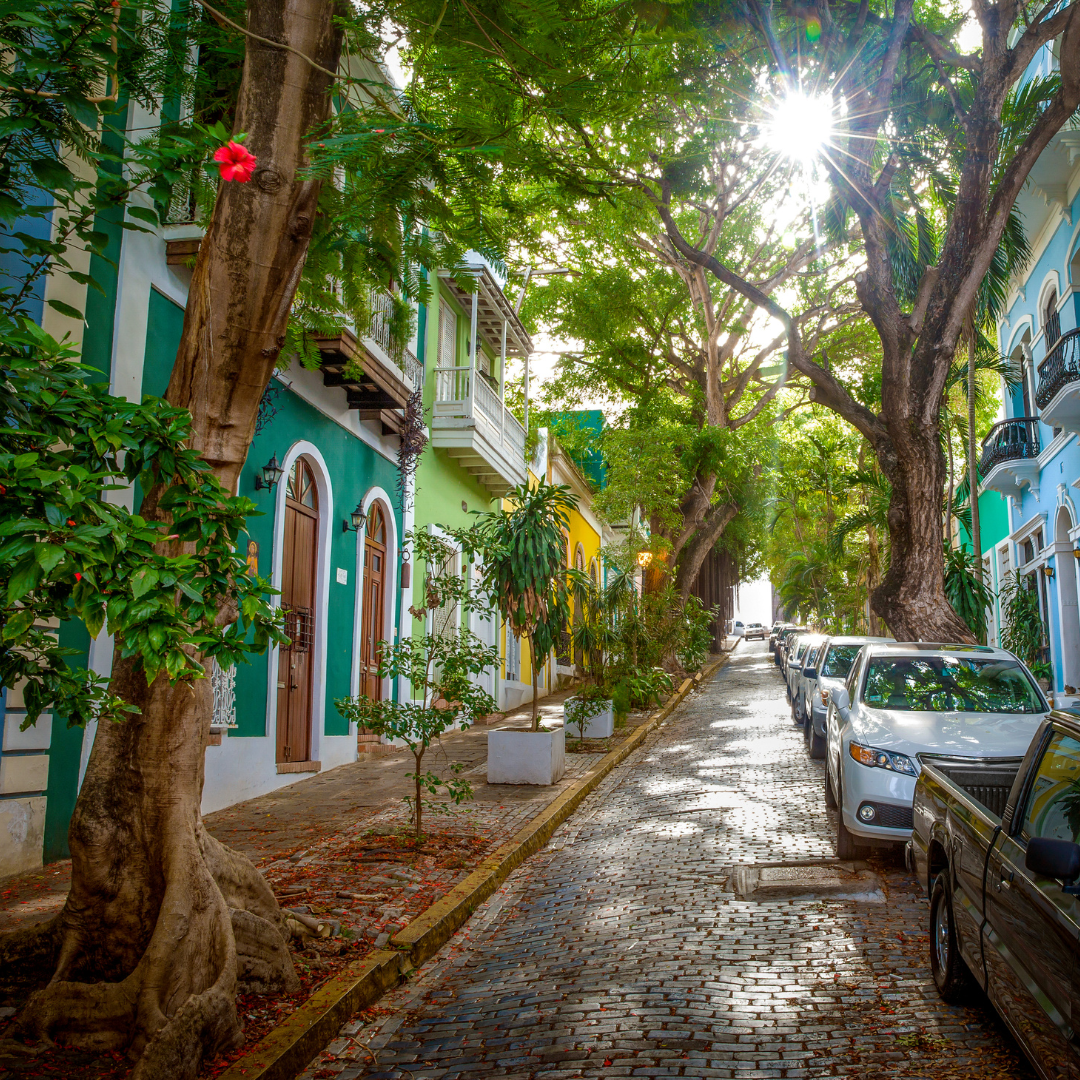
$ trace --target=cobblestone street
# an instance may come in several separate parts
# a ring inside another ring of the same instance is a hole
[[[1030,1069],[984,999],[956,1009],[941,1004],[927,970],[926,906],[908,874],[892,855],[838,868],[833,859],[834,820],[823,808],[821,763],[809,760],[784,699],[782,682],[763,644],[743,642],[726,668],[684,704],[638,753],[612,772],[539,854],[526,862],[419,976],[356,1018],[303,1077],[377,1078],[686,1076],[691,1077],[1032,1077]],[[791,887],[801,873],[826,886]]]

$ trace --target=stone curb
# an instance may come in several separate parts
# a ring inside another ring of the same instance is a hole
[[[545,845],[555,831],[610,772],[638,748],[687,696],[689,690],[715,675],[731,656],[729,652],[684,682],[664,706],[510,839],[484,860],[472,873],[390,940],[395,949],[377,950],[322,985],[301,1007],[220,1075],[217,1080],[292,1080],[335,1037],[343,1024],[356,1012],[374,1003],[413,969],[430,959],[524,860]]]

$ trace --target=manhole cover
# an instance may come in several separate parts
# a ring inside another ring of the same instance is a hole
[[[885,898],[880,877],[868,869],[856,869],[853,864],[834,864],[830,865],[765,866],[736,866],[727,879],[726,889],[747,898],[763,900],[793,898],[808,899],[821,898],[851,900],[870,903],[885,903]]]

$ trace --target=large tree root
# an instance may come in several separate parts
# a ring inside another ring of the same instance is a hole
[[[130,699],[139,701],[142,716],[99,730],[70,831],[73,864],[72,887],[61,914],[49,924],[0,939],[0,958],[7,963],[33,959],[42,968],[54,963],[49,983],[32,994],[17,1024],[21,1036],[92,1050],[126,1051],[136,1063],[133,1080],[193,1080],[203,1059],[241,1044],[242,1035],[236,1008],[236,992],[295,993],[300,986],[287,945],[288,930],[268,883],[250,861],[207,834],[197,809],[201,792],[202,716],[207,715],[209,685],[171,687],[162,679],[149,688],[129,680]],[[186,757],[188,784],[180,785],[175,768]]]
[[[195,1076],[202,1058],[235,1047],[243,1041],[235,1005],[237,989],[258,993],[295,993],[300,985],[288,950],[283,917],[267,883],[248,860],[220,844],[198,824],[167,874],[167,887],[149,943],[137,967],[121,982],[89,983],[59,976],[32,996],[18,1023],[21,1035],[92,1050],[126,1050],[137,1063],[132,1080],[175,1080]]]

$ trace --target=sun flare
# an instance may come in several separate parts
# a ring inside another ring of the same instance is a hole
[[[812,164],[829,141],[833,131],[834,104],[828,95],[812,95],[793,90],[773,106],[765,125],[765,141],[773,151],[806,166]]]

